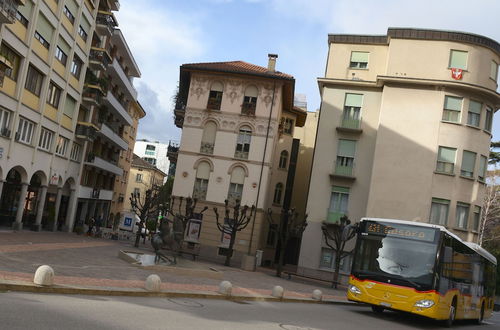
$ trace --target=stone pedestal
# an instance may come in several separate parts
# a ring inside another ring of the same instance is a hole
[[[255,256],[247,255],[242,256],[241,269],[248,271],[255,271],[256,269],[256,258]]]

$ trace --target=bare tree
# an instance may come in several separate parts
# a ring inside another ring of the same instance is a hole
[[[188,224],[191,219],[195,218],[195,211],[197,203],[197,199],[189,197],[186,198],[182,197],[171,196],[170,206],[164,211],[173,216],[173,232],[174,238],[179,246],[181,246],[183,241],[186,228]],[[173,209],[173,207],[177,198],[179,200],[178,209],[176,213]],[[206,205],[199,213],[205,212],[208,208]],[[184,200],[186,202],[183,209],[183,204]]]
[[[344,250],[346,242],[354,238],[357,232],[357,224],[351,225],[351,221],[349,220],[347,216],[342,216],[338,222],[334,223],[323,223],[322,227],[321,227],[325,241],[325,244],[330,248],[335,251],[334,272],[332,287],[337,288],[338,283],[341,260],[350,254],[343,251]]]
[[[488,184],[486,185],[484,198],[483,201],[483,207],[480,224],[478,242],[478,243],[482,247],[485,240],[485,237],[487,233],[500,218],[500,193],[499,186],[495,184],[496,177],[495,172],[491,172],[491,175],[487,178]]]
[[[282,270],[284,265],[284,259],[286,248],[288,244],[289,239],[295,237],[300,237],[304,231],[307,225],[307,213],[303,218],[299,218],[299,213],[293,208],[289,210],[282,209],[280,215],[280,219],[277,230],[278,236],[278,244],[280,249],[279,254],[279,259],[278,264],[276,270],[276,276],[281,277]],[[272,210],[268,209],[267,215],[267,219],[270,225],[274,225],[274,221],[272,215]]]
[[[225,266],[230,266],[230,261],[233,253],[233,249],[237,233],[238,232],[245,229],[250,222],[255,209],[254,204],[251,208],[247,205],[241,207],[240,201],[241,200],[237,199],[235,205],[232,209],[233,209],[233,213],[231,218],[229,203],[227,199],[225,201],[225,207],[224,218],[221,224],[221,220],[217,208],[213,208],[216,218],[217,222],[216,223],[219,230],[224,234],[230,234],[230,240],[226,257],[225,262]],[[251,211],[248,213],[249,209]]]
[[[136,234],[136,238],[134,246],[138,247],[139,245],[141,234],[147,220],[153,217],[157,214],[159,202],[159,190],[157,186],[153,186],[152,188],[146,190],[143,196],[141,196],[140,192],[135,193],[131,193],[130,201],[133,212],[139,217],[140,221],[137,230]]]

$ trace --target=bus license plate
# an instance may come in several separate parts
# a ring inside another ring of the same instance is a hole
[[[386,307],[391,307],[392,304],[384,302],[380,302],[380,305]]]

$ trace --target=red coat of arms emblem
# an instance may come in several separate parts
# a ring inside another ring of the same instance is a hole
[[[457,80],[461,80],[463,75],[463,70],[458,68],[451,68],[451,74],[453,79]]]

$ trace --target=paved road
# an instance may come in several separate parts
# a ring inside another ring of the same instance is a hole
[[[267,329],[271,330],[364,329],[443,329],[439,323],[405,314],[386,312],[380,316],[374,315],[368,307],[350,306],[261,302],[239,303],[222,300],[207,300],[148,298],[76,296],[49,295],[7,292],[0,294],[0,328],[9,330],[22,329],[69,329],[73,330],[86,329],[184,329],[201,329],[205,330],[216,329]],[[461,330],[470,329],[479,329],[483,330],[498,329],[500,325],[500,314],[496,313],[493,319],[488,320],[488,324],[478,327],[469,322],[461,322],[454,327]]]

